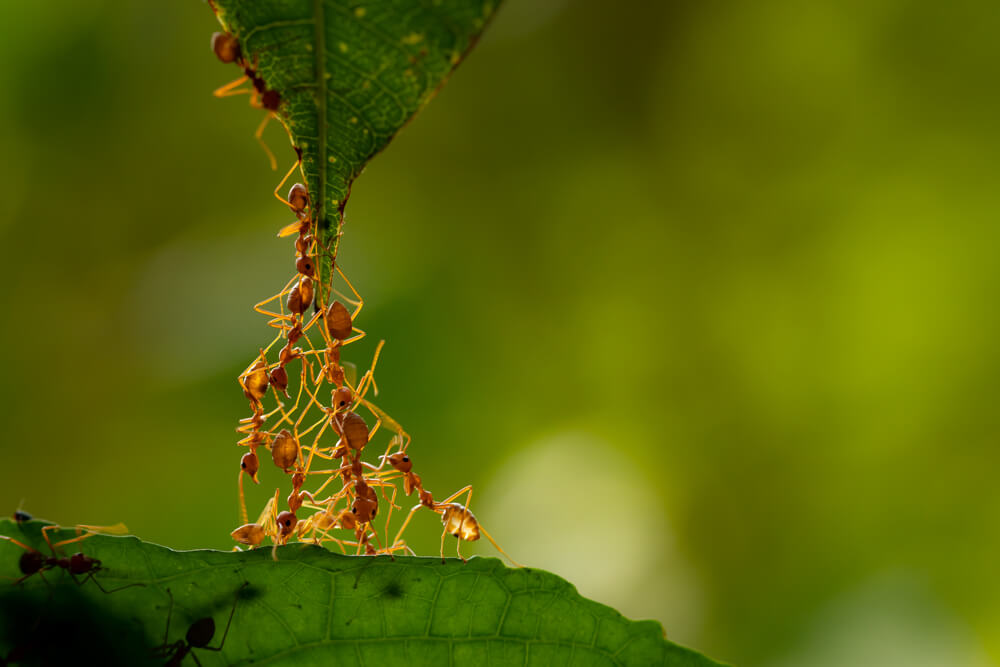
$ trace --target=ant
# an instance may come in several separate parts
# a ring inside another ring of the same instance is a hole
[[[198,666],[202,666],[193,649],[216,651],[222,651],[235,611],[240,595],[245,588],[249,586],[249,582],[245,582],[236,592],[233,604],[222,639],[218,647],[207,646],[215,635],[215,620],[211,617],[204,617],[196,620],[189,626],[184,639],[172,643],[168,643],[170,624],[174,602],[173,595],[168,587],[167,592],[170,599],[170,604],[163,644],[154,650],[157,655],[167,659],[166,666],[171,667],[178,667],[189,654]]]
[[[37,574],[48,584],[43,572],[59,568],[65,570],[78,586],[82,586],[87,580],[91,580],[106,595],[134,586],[145,586],[141,583],[132,583],[118,588],[107,590],[95,577],[96,573],[104,569],[100,560],[78,552],[68,557],[60,557],[57,552],[57,548],[91,537],[97,533],[89,532],[84,535],[52,543],[47,533],[60,527],[55,525],[49,525],[41,528],[41,533],[52,552],[53,556],[46,556],[35,549],[11,537],[0,535],[0,539],[6,540],[22,548],[24,552],[19,559],[19,568],[22,576],[14,582],[14,586]],[[80,575],[85,575],[82,580],[76,578]]]
[[[281,98],[279,92],[267,88],[266,84],[256,71],[257,64],[256,57],[252,66],[244,57],[237,37],[227,33],[216,32],[212,36],[211,43],[212,49],[221,62],[228,64],[235,62],[244,72],[243,76],[215,90],[213,94],[218,98],[250,93],[250,104],[255,108],[266,110],[267,114],[255,133],[255,137],[267,154],[272,169],[277,169],[277,162],[274,155],[263,139],[263,131],[280,106]],[[238,89],[248,80],[253,84],[251,89]]]
[[[472,495],[472,486],[468,485],[440,502],[435,502],[431,493],[423,488],[418,477],[411,472],[412,463],[407,456],[392,456],[387,459],[396,470],[415,477],[414,485],[419,492],[419,503],[412,508],[396,535],[393,544],[399,544],[402,535],[416,511],[422,507],[426,507],[432,511],[441,515],[444,528],[442,533],[440,554],[443,563],[445,562],[444,551],[445,536],[450,533],[456,538],[456,553],[463,562],[468,562],[460,553],[461,541],[477,541],[484,534],[495,548],[517,567],[524,567],[507,554],[487,531],[481,525],[475,516],[468,508]],[[463,493],[467,493],[464,505],[453,501],[460,497]]]

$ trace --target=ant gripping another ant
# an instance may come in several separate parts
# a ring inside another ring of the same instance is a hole
[[[218,647],[212,647],[208,646],[215,634],[215,620],[211,617],[204,617],[196,620],[189,626],[184,639],[172,643],[168,642],[171,618],[174,604],[173,595],[169,588],[167,591],[170,601],[163,643],[153,651],[156,655],[167,659],[165,664],[169,667],[179,667],[189,654],[195,662],[200,667],[201,663],[194,651],[196,649],[220,652],[224,646],[241,593],[249,586],[249,582],[245,582],[236,592],[232,607],[223,636]]]
[[[83,540],[98,533],[91,532],[72,538],[53,543],[48,536],[49,531],[59,529],[59,526],[49,525],[41,528],[41,535],[52,552],[52,556],[47,556],[35,549],[11,537],[0,535],[0,539],[6,540],[22,548],[24,552],[19,559],[19,569],[22,576],[14,581],[14,585],[20,584],[31,577],[37,575],[48,585],[48,581],[44,576],[44,572],[57,569],[65,570],[77,585],[81,586],[90,580],[106,595],[134,586],[145,586],[138,582],[108,590],[97,580],[95,575],[104,569],[100,560],[78,552],[68,557],[60,556],[57,551],[60,547]],[[78,530],[91,528],[82,526]],[[81,574],[84,579],[77,579]]]

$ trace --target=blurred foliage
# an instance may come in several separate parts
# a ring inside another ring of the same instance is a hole
[[[352,191],[341,258],[368,303],[360,325],[371,334],[352,359],[362,365],[379,337],[389,340],[379,367],[380,402],[411,431],[425,481],[436,490],[475,484],[478,517],[516,559],[558,572],[587,567],[600,598],[630,616],[659,617],[671,638],[737,664],[821,664],[820,655],[857,663],[871,644],[882,648],[880,664],[990,665],[1000,661],[997,509],[997,312],[1000,190],[992,186],[999,152],[1000,6],[980,0],[667,3],[509,0],[483,41],[445,89],[369,168]],[[7,421],[0,502],[69,524],[126,522],[136,534],[177,547],[227,547],[236,518],[238,455],[233,428],[246,405],[234,377],[269,333],[249,306],[285,283],[292,252],[272,236],[289,218],[270,194],[278,178],[251,136],[261,116],[238,100],[214,100],[209,92],[232,77],[207,48],[216,21],[205,4],[96,2],[5,4],[0,132],[3,147],[0,262]],[[434,553],[438,526],[429,517],[411,532],[420,553]],[[293,155],[276,127],[267,137],[281,160]]]

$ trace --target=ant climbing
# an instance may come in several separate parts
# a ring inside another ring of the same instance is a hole
[[[212,35],[211,43],[212,49],[222,63],[236,63],[244,72],[243,76],[215,90],[213,94],[218,98],[250,93],[250,105],[268,112],[255,133],[255,137],[267,154],[272,169],[277,169],[277,162],[274,155],[263,139],[263,131],[280,106],[281,98],[278,92],[269,88],[258,74],[256,56],[252,65],[244,57],[237,38],[230,34],[217,32]],[[248,89],[239,89],[247,81],[251,81],[252,87]]]
[[[167,624],[163,644],[154,650],[154,654],[167,660],[165,664],[169,667],[178,667],[188,655],[201,667],[200,661],[194,651],[196,649],[220,652],[223,649],[231,624],[240,595],[250,582],[246,582],[236,591],[232,608],[219,647],[212,647],[208,646],[215,634],[215,620],[211,617],[205,617],[195,620],[189,627],[184,638],[172,643],[168,643],[171,619],[174,602],[173,594],[168,587],[167,592],[170,599],[170,606],[168,611]]]
[[[108,590],[95,577],[96,573],[104,569],[100,560],[78,552],[68,557],[62,557],[58,555],[57,549],[68,544],[77,542],[92,536],[97,533],[90,532],[84,535],[52,543],[48,534],[49,530],[59,529],[59,526],[51,525],[42,528],[41,533],[53,555],[47,556],[33,548],[11,537],[0,535],[0,539],[6,540],[22,548],[24,552],[19,559],[19,568],[22,576],[13,582],[15,586],[36,575],[48,584],[43,572],[59,568],[66,571],[77,585],[81,586],[90,580],[104,593],[109,594],[134,586],[143,586],[143,583],[134,583]],[[76,577],[84,575],[82,580]]]

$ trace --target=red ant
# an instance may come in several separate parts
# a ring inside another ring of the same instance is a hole
[[[0,535],[0,539],[4,539],[24,549],[19,561],[19,568],[22,576],[13,582],[16,585],[37,574],[48,584],[43,572],[59,568],[67,571],[75,583],[80,587],[89,579],[103,592],[107,594],[119,591],[134,586],[145,586],[141,583],[132,583],[112,590],[105,589],[95,577],[96,573],[104,569],[100,560],[78,552],[68,557],[59,557],[56,548],[88,538],[96,533],[89,533],[52,544],[47,533],[60,527],[49,525],[41,528],[41,533],[52,552],[53,556],[46,556],[35,549],[11,537]],[[80,575],[85,575],[82,580],[76,578]]]
[[[213,94],[217,97],[222,97],[251,93],[250,105],[254,107],[266,110],[267,114],[255,133],[255,137],[267,154],[272,168],[277,169],[277,162],[272,152],[263,140],[263,132],[271,118],[280,106],[281,98],[279,92],[267,88],[266,84],[256,71],[256,58],[252,67],[243,56],[238,39],[230,34],[217,32],[212,35],[212,49],[222,63],[237,63],[244,72],[243,76],[217,89]],[[248,80],[252,83],[252,89],[236,90]]]
[[[216,647],[207,646],[213,638],[215,631],[215,620],[211,617],[206,617],[195,620],[189,627],[183,640],[178,640],[173,643],[168,643],[170,623],[174,601],[171,590],[167,589],[170,600],[166,629],[163,644],[155,649],[156,654],[167,659],[166,666],[171,667],[178,667],[189,654],[198,666],[202,666],[193,649],[197,648],[203,650],[222,651],[235,611],[241,593],[250,583],[246,581],[236,592],[233,604],[220,645]]]
[[[472,485],[464,487],[441,502],[435,502],[431,493],[423,488],[419,476],[412,472],[412,463],[408,457],[400,452],[385,458],[393,467],[404,475],[404,484],[409,491],[417,489],[420,502],[412,508],[393,540],[393,546],[401,544],[400,539],[414,514],[421,506],[441,515],[444,528],[441,538],[441,558],[444,563],[444,546],[445,536],[450,533],[456,538],[456,552],[459,558],[466,561],[460,552],[461,541],[477,541],[484,534],[498,551],[517,567],[523,567],[507,554],[487,531],[481,525],[475,516],[468,508],[471,501]],[[453,501],[467,492],[464,505]]]

